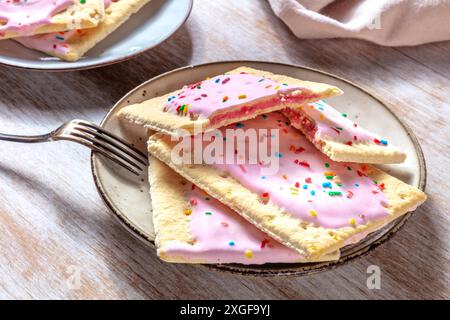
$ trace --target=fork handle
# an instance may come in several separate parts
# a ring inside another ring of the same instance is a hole
[[[53,140],[51,134],[36,135],[30,136],[20,135],[16,135],[6,134],[0,133],[0,140],[23,143],[36,143],[45,142]]]

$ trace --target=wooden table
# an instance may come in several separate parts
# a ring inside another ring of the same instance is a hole
[[[115,221],[97,193],[90,173],[89,150],[73,144],[63,142],[40,145],[24,145],[1,142],[0,165],[0,298],[188,298],[308,299],[313,298],[450,298],[449,278],[450,222],[449,173],[450,127],[450,42],[432,44],[410,48],[386,48],[355,40],[324,40],[304,41],[296,39],[282,22],[275,17],[266,1],[244,0],[237,6],[230,1],[196,0],[190,19],[173,37],[158,47],[131,61],[90,71],[63,73],[28,72],[0,66],[0,123],[2,132],[29,134],[47,132],[66,120],[80,118],[98,122],[109,108],[124,94],[145,80],[177,67],[211,61],[235,59],[258,59],[300,64],[324,70],[349,79],[378,94],[394,106],[397,113],[416,133],[424,150],[428,169],[427,191],[430,198],[412,217],[398,234],[367,256],[331,271],[303,278],[250,278],[219,273],[197,266],[167,264],[158,260],[153,250],[134,238]],[[371,290],[366,287],[367,269],[371,264],[381,267],[381,290]]]

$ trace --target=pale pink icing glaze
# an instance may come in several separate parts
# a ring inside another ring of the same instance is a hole
[[[176,95],[169,97],[165,105],[166,112],[201,115],[206,118],[213,117],[216,112],[234,107],[241,104],[243,108],[256,103],[256,107],[261,109],[259,102],[265,102],[270,99],[270,103],[265,107],[271,107],[282,102],[292,91],[305,89],[302,88],[279,83],[270,79],[253,74],[241,73],[242,74],[223,75],[214,77],[210,79],[186,86]],[[237,115],[240,115],[239,110]]]
[[[236,213],[215,199],[210,197],[197,187],[193,188],[192,183],[185,183],[185,191],[186,202],[191,204],[192,209],[190,225],[191,232],[196,241],[194,245],[173,243],[166,246],[165,251],[169,254],[183,257],[194,261],[199,259],[206,263],[232,263],[253,264],[276,263],[295,262],[301,259],[300,254],[294,250],[286,247],[272,239],[252,225]]]
[[[33,49],[44,52],[53,52],[57,54],[67,54],[70,50],[70,46],[68,43],[73,37],[83,36],[83,30],[70,30],[70,31],[37,35],[33,36],[17,38],[15,40],[27,47]],[[104,4],[105,8],[108,8],[112,2],[118,2],[119,0],[114,1],[108,0],[104,0]]]
[[[243,185],[256,194],[266,196],[276,205],[283,208],[294,216],[317,226],[333,229],[349,226],[350,219],[355,219],[356,224],[364,224],[368,221],[375,220],[388,216],[388,212],[384,206],[387,202],[381,187],[364,174],[364,165],[334,162],[314,147],[300,132],[289,125],[286,118],[277,111],[239,124],[239,128],[270,129],[280,129],[280,147],[279,154],[273,155],[274,159],[279,161],[279,170],[276,175],[266,176],[261,176],[261,165],[249,164],[240,165],[236,164],[215,164],[218,168],[227,172]],[[231,125],[219,130],[223,131],[236,125]],[[311,209],[316,213],[317,217],[311,216]],[[329,192],[337,192],[341,194],[330,195]],[[248,145],[246,140],[246,150],[251,150]]]
[[[358,225],[388,216],[388,213],[384,206],[387,202],[381,187],[364,174],[364,167],[356,164],[338,163],[332,161],[315,148],[300,132],[289,126],[286,118],[277,112],[273,112],[241,123],[231,125],[221,129],[222,133],[228,128],[238,127],[244,129],[252,128],[259,129],[280,129],[280,151],[276,158],[280,161],[280,171],[275,175],[263,177],[260,173],[261,165],[214,165],[220,169],[228,172],[250,190],[259,195],[268,194],[271,201],[289,212],[294,216],[318,226],[333,229],[348,226],[352,217]],[[230,209],[189,183],[185,183],[184,193],[187,204],[191,204],[192,211],[191,215],[190,228],[193,237],[196,241],[194,245],[173,243],[164,248],[168,253],[193,260],[198,259],[211,263],[232,263],[255,264],[293,262],[298,261],[301,257],[297,252],[284,246],[267,236]],[[347,240],[346,244],[356,243],[365,237],[367,233],[361,233]],[[331,172],[339,177],[341,186],[332,180],[327,179],[323,172]],[[342,196],[329,196],[328,191],[342,191]],[[322,184],[330,182],[332,189],[324,188]],[[310,215],[310,209],[317,213],[317,218]],[[301,165],[295,161],[299,160],[310,167]]]
[[[302,127],[306,129],[307,133],[314,141],[327,140],[337,141],[349,144],[358,143],[369,143],[381,145],[388,145],[387,141],[383,139],[379,136],[361,127],[349,119],[347,115],[338,111],[323,101],[318,101],[303,107],[302,111],[298,111],[294,109],[285,109],[284,112],[291,122],[301,122]]]
[[[51,22],[51,18],[56,14],[66,9],[74,4],[74,0],[34,0],[22,1],[2,0],[0,3],[0,21],[4,21],[0,26],[0,38],[3,36],[5,31],[12,31],[17,33],[22,36],[33,34],[36,29]]]

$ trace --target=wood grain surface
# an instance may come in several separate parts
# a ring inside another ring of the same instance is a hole
[[[30,134],[47,132],[67,120],[78,118],[99,122],[109,108],[128,91],[147,79],[180,66],[219,60],[242,59],[270,60],[304,65],[337,74],[381,95],[413,130],[419,139],[426,157],[428,172],[427,190],[429,199],[394,237],[367,256],[331,271],[301,278],[253,278],[220,273],[198,266],[168,264],[160,261],[152,249],[139,242],[115,221],[97,193],[90,173],[89,150],[67,142],[33,145],[0,142],[0,298],[117,299],[121,298],[150,299],[198,298],[281,299],[347,298],[354,299],[450,298],[449,184],[450,122],[450,42],[429,44],[417,47],[387,48],[356,40],[298,40],[272,12],[267,2],[256,0],[226,1],[196,0],[190,19],[174,36],[158,47],[130,61],[94,70],[66,73],[32,72],[0,67],[0,132]],[[366,285],[367,269],[372,264],[381,268],[381,289],[369,290]]]

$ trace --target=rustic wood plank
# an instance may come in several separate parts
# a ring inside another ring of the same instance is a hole
[[[368,256],[328,272],[302,278],[248,278],[215,272],[203,267],[167,264],[158,260],[153,251],[128,234],[112,217],[95,190],[89,170],[89,151],[67,142],[42,145],[23,145],[0,142],[0,273],[0,298],[169,298],[248,298],[252,299],[371,298],[450,298],[449,281],[449,264],[450,238],[448,183],[450,121],[450,59],[450,43],[440,43],[411,48],[386,48],[355,40],[297,40],[279,19],[275,17],[266,1],[248,0],[238,2],[197,0],[191,17],[183,28],[162,45],[133,60],[100,69],[70,73],[46,73],[0,68],[0,122],[3,132],[38,133],[52,129],[65,120],[76,118],[99,121],[112,104],[132,88],[151,77],[180,66],[218,60],[243,59],[268,60],[300,64],[325,70],[347,78],[382,96],[414,131],[419,138],[425,153],[428,169],[427,191],[430,197],[397,235]],[[369,290],[366,286],[366,268],[374,263],[382,269],[382,290]],[[80,288],[74,288],[70,273],[80,270]]]

